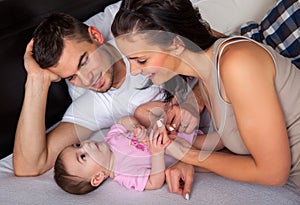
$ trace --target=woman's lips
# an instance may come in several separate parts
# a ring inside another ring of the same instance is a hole
[[[100,78],[96,83],[92,85],[92,87],[98,89],[102,87],[104,83],[104,79],[101,77]]]
[[[148,78],[151,79],[154,77],[154,73],[150,74],[148,74],[144,76]]]

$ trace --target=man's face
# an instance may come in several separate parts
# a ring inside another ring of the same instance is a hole
[[[66,79],[76,86],[87,88],[99,92],[104,92],[108,91],[111,87],[113,82],[113,69],[108,54],[102,50],[100,44],[96,43],[97,42],[91,43],[85,41],[79,42],[75,40],[65,40],[62,55],[57,64],[49,69],[52,72],[58,75],[62,78]]]

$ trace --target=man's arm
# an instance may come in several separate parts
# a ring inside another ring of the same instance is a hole
[[[25,89],[25,95],[21,112],[16,132],[13,154],[14,155],[13,159],[14,171],[17,176],[33,176],[41,174],[52,168],[58,154],[64,147],[78,141],[78,135],[87,135],[92,132],[84,128],[68,123],[62,123],[55,129],[46,136],[45,119],[45,114],[47,97],[50,84],[54,81],[58,81],[59,77],[45,69],[41,69],[32,58],[31,49],[32,51],[32,41],[28,45],[24,58],[24,62],[27,73],[27,79]]]

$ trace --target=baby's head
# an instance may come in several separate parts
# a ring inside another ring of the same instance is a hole
[[[74,194],[85,194],[90,192],[94,190],[99,187],[102,182],[109,177],[110,173],[109,167],[112,154],[110,148],[106,142],[86,141],[80,144],[76,144],[66,147],[59,155],[55,163],[54,170],[54,178],[56,182],[61,188],[67,192]]]

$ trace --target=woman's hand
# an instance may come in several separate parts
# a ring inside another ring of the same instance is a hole
[[[172,105],[167,111],[167,115],[166,124],[168,129],[172,134],[172,132],[177,131],[187,133],[191,133],[196,129],[199,124],[199,116],[197,117],[192,114],[192,112],[185,108],[181,106],[177,105]]]
[[[180,161],[174,165],[165,170],[166,180],[169,190],[169,192],[174,193],[180,194],[185,198],[183,199],[189,200],[192,186],[194,178],[194,168],[192,165],[186,164]]]

